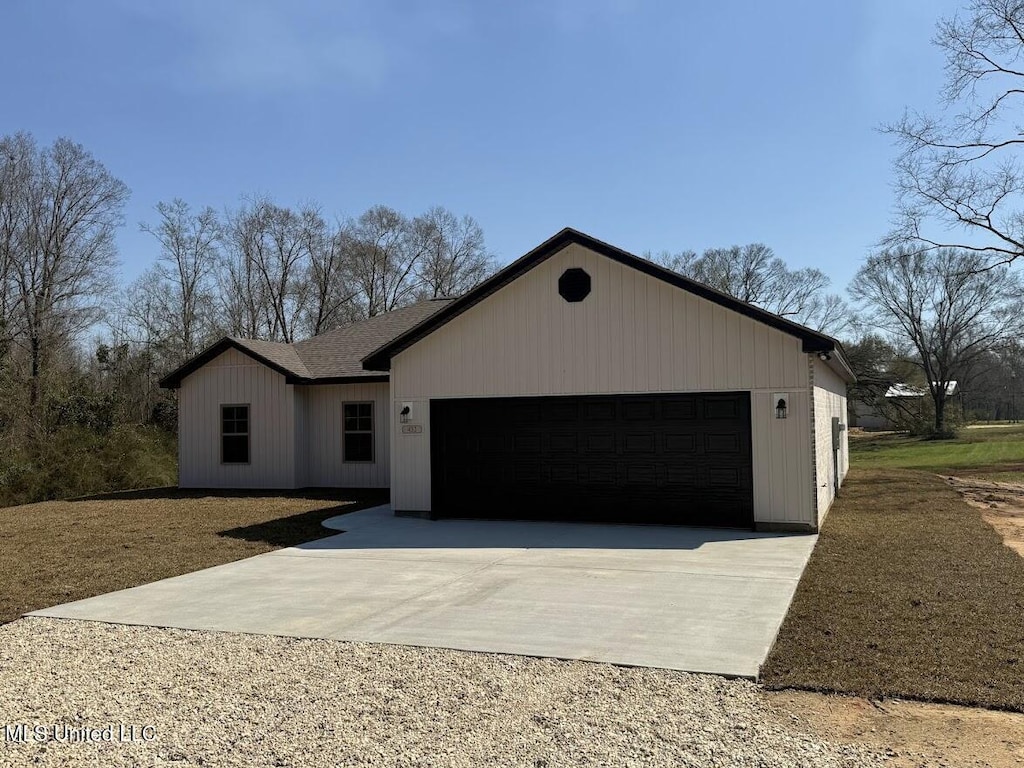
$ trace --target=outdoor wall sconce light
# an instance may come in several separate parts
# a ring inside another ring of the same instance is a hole
[[[409,423],[411,416],[411,404],[407,403],[403,403],[403,406],[400,411],[400,419],[401,423]]]
[[[775,419],[786,419],[788,414],[788,394],[784,393],[775,393],[773,396],[773,401],[775,404]]]

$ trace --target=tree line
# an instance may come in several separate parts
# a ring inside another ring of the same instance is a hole
[[[178,198],[157,204],[153,218],[138,226],[154,240],[156,261],[128,286],[119,286],[116,238],[130,190],[84,147],[65,137],[42,147],[26,132],[0,137],[0,503],[129,485],[173,483],[176,408],[173,394],[158,389],[158,378],[224,335],[292,342],[423,299],[461,294],[493,272],[496,263],[485,243],[483,230],[474,219],[437,206],[412,217],[380,204],[355,217],[330,218],[314,203],[285,207],[264,194],[247,197],[236,208],[195,207]]]
[[[691,249],[674,253],[667,251],[648,257],[664,266],[746,302],[753,304],[790,320],[836,336],[843,334],[850,328],[854,320],[851,309],[838,293],[830,291],[831,279],[817,268],[792,269],[764,243],[752,244],[710,248],[699,254]]]
[[[485,245],[483,231],[476,221],[438,206],[412,218],[384,205],[372,207],[356,218],[330,222],[315,203],[292,208],[280,205],[264,195],[247,199],[240,207],[220,213],[209,206],[195,211],[181,199],[156,205],[156,221],[140,225],[160,245],[157,260],[124,294],[118,306],[119,336],[158,350],[172,362],[189,358],[218,336],[229,335],[289,343],[426,298],[458,295],[491,273],[494,262]]]

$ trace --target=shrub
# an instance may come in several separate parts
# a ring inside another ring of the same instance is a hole
[[[0,458],[0,506],[71,497],[94,493],[134,488],[173,485],[176,481],[176,453],[174,436],[157,427],[135,425],[117,426],[104,433],[79,425],[70,425],[57,428],[27,445]]]

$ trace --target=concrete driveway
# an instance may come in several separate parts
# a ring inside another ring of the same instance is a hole
[[[387,643],[579,659],[755,678],[775,637],[817,537],[763,534],[739,531],[674,527],[448,520],[435,522],[394,517],[386,505],[335,518],[327,525],[345,532],[325,539],[158,582],[38,611],[30,615],[169,627]]]

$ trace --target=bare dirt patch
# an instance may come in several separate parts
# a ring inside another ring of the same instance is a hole
[[[769,706],[777,716],[830,742],[855,744],[873,750],[894,752],[890,764],[896,768],[926,765],[949,766],[959,768],[1009,768],[1024,765],[1024,714],[893,699],[881,702],[855,697],[786,690],[766,693]]]
[[[945,480],[960,492],[967,503],[981,510],[981,517],[994,528],[1003,539],[1005,545],[1024,557],[1024,484],[994,481],[980,478],[969,477],[965,478],[949,476]]]

